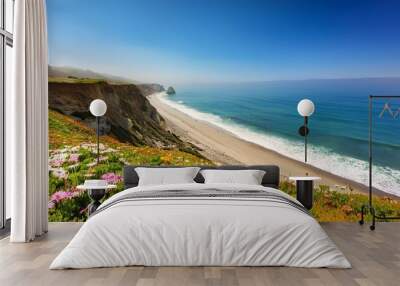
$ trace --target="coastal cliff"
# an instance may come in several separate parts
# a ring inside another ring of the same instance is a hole
[[[74,79],[69,78],[65,80],[55,79],[49,78],[49,108],[79,120],[88,126],[95,127],[95,118],[89,113],[89,106],[91,101],[98,98],[104,100],[107,104],[107,111],[101,122],[101,129],[104,133],[112,136],[123,142],[129,143],[136,146],[148,146],[166,148],[174,148],[188,152],[198,154],[194,146],[179,139],[176,135],[165,129],[165,121],[158,113],[156,109],[152,106],[137,85],[133,84],[110,84],[104,80]]]
[[[140,90],[144,96],[147,96],[152,94],[161,92],[165,91],[165,89],[162,85],[158,84],[150,83],[152,84],[138,84],[137,86]]]

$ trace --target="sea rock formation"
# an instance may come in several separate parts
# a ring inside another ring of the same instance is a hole
[[[176,93],[173,87],[171,86],[169,87],[168,88],[166,93],[169,95],[174,95]]]

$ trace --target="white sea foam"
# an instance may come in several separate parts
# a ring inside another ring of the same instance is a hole
[[[160,93],[155,95],[164,103],[175,109],[184,113],[197,120],[204,121],[224,129],[242,139],[256,144],[268,149],[273,150],[283,155],[302,162],[304,158],[304,146],[302,141],[296,141],[290,140],[271,134],[261,133],[248,127],[220,117],[220,116],[199,111],[183,104],[183,102],[173,102],[166,93]],[[336,175],[367,185],[368,183],[368,162],[347,156],[341,155],[334,152],[334,150],[319,146],[308,144],[308,160],[309,164]],[[375,187],[389,193],[400,196],[400,170],[396,170],[386,167],[373,167],[374,188]]]

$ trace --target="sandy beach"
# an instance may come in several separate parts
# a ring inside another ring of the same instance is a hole
[[[197,120],[178,110],[168,105],[159,99],[157,93],[148,97],[149,101],[158,111],[165,120],[169,129],[183,139],[192,143],[200,148],[203,155],[212,161],[218,164],[243,164],[247,165],[258,164],[274,164],[279,166],[281,171],[281,176],[285,179],[291,176],[303,176],[306,174],[323,178],[315,183],[320,184],[328,185],[333,189],[366,193],[368,190],[366,186],[339,176],[330,173],[296,160],[284,156],[276,152],[239,138],[233,134],[219,127],[202,120]],[[395,196],[377,190],[373,192],[378,195],[396,198]]]

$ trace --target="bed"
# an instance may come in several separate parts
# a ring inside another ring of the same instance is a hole
[[[343,254],[330,239],[318,223],[298,201],[279,190],[279,167],[269,166],[222,166],[217,169],[232,170],[265,170],[260,185],[205,183],[202,175],[198,172],[193,183],[138,186],[139,177],[134,166],[126,166],[124,172],[125,190],[106,200],[81,228],[72,240],[50,265],[50,269],[112,267],[136,265],[153,266],[272,266],[350,268],[350,264]],[[202,170],[212,168],[203,166]]]

